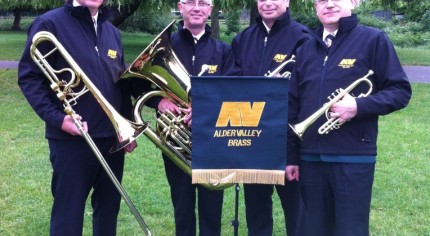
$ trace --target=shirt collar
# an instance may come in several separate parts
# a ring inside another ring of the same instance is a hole
[[[75,0],[73,0],[73,7],[82,6]],[[98,10],[96,14],[97,15],[91,16],[94,20],[96,23],[98,19]]]
[[[338,30],[335,31],[331,33],[329,32],[325,29],[324,28],[323,34],[323,38],[321,39],[326,40],[324,39],[328,36],[326,35],[332,34],[333,36],[337,36],[336,35],[338,31]]]

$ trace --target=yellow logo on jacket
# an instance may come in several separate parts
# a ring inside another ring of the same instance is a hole
[[[208,74],[213,74],[217,72],[217,69],[218,65],[208,65],[209,69],[208,70]]]
[[[343,59],[339,64],[338,66],[343,68],[345,69],[353,67],[356,61],[356,59]]]
[[[287,56],[286,54],[276,54],[273,59],[275,61],[278,63],[280,63],[284,61]]]
[[[113,59],[116,59],[117,57],[117,51],[110,49],[109,48],[107,55],[109,57]]]

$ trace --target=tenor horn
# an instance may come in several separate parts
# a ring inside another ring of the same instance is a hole
[[[319,127],[318,134],[326,134],[335,129],[339,129],[342,124],[339,122],[339,118],[330,118],[329,113],[331,106],[343,98],[347,94],[348,94],[356,87],[361,83],[367,83],[369,87],[368,91],[365,93],[361,93],[358,97],[367,97],[372,91],[373,86],[371,81],[367,78],[374,73],[370,69],[366,75],[358,79],[351,84],[345,89],[337,89],[332,95],[328,97],[329,101],[326,103],[319,109],[302,122],[293,125],[289,124],[289,126],[300,139],[303,140],[303,135],[308,127],[315,122],[318,118],[324,114],[326,115],[327,121],[323,125]]]
[[[57,96],[63,103],[65,112],[72,117],[74,123],[104,169],[115,186],[137,221],[144,232],[148,236],[152,235],[148,227],[119,181],[114,174],[98,148],[89,134],[84,129],[81,121],[76,118],[76,113],[72,107],[77,103],[78,98],[89,91],[96,99],[111,121],[117,133],[118,142],[115,146],[111,148],[111,151],[115,151],[124,147],[137,138],[147,126],[146,122],[138,124],[127,120],[120,115],[113,107],[102,95],[98,89],[86,75],[62,45],[52,33],[45,31],[40,31],[34,35],[30,49],[31,57],[45,75],[49,80],[51,89],[55,92]],[[55,70],[46,59],[56,51],[63,57],[70,67]],[[44,55],[38,48],[39,43],[52,43],[53,49]],[[69,72],[70,76],[70,81],[60,80],[57,75]],[[77,92],[72,90],[83,83],[84,87]]]
[[[159,89],[141,95],[136,101],[134,109],[134,118],[137,123],[146,123],[142,116],[142,111],[147,101],[152,98],[158,96],[168,98],[182,110],[189,108],[191,100],[189,93],[191,89],[190,76],[178,59],[171,47],[171,32],[175,21],[172,21],[140,54],[128,68],[121,77],[124,78],[135,77],[148,81]],[[156,128],[154,129],[149,126],[142,133],[151,141],[170,159],[183,171],[191,176],[192,169],[191,166],[192,162],[191,155],[192,148],[191,135],[191,130],[183,121],[187,114],[176,115],[167,110],[165,113],[160,114],[156,121]],[[224,179],[215,179],[209,183],[200,184],[209,189],[216,190],[222,190],[234,184],[226,184]]]

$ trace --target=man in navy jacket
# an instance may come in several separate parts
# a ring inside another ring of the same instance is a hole
[[[50,87],[49,81],[32,59],[30,55],[30,48],[33,36],[40,31],[49,31],[54,35],[110,104],[118,111],[122,111],[126,107],[130,108],[129,99],[125,99],[120,86],[116,82],[125,68],[120,32],[108,22],[111,13],[104,5],[104,0],[89,1],[85,0],[68,0],[64,6],[50,11],[36,19],[29,29],[26,47],[19,64],[18,77],[18,83],[23,93],[32,107],[45,123],[46,127],[46,137],[49,143],[50,155],[53,170],[52,183],[52,193],[54,200],[51,216],[50,235],[82,235],[83,219],[86,200],[92,189],[91,201],[93,208],[93,235],[116,235],[117,216],[120,206],[120,195],[108,176],[94,155],[92,150],[80,134],[70,115],[65,114],[63,104]],[[108,151],[116,142],[116,133],[109,119],[92,94],[87,92],[77,100],[77,104],[73,108],[84,127],[84,131],[89,133],[108,164],[118,179],[122,179],[124,160],[124,149],[113,154]],[[46,59],[54,69],[69,68],[70,65],[57,50]],[[59,80],[70,81],[71,73],[58,73]],[[42,43],[37,48],[43,53],[48,52],[52,47]],[[126,147],[126,151],[131,151],[137,146],[133,143]],[[74,92],[81,89],[81,84]],[[127,115],[131,117],[131,109]]]
[[[289,135],[288,150],[287,175],[288,179],[300,179],[300,188],[305,208],[301,217],[299,235],[369,235],[369,218],[371,195],[377,152],[378,116],[387,114],[407,106],[411,96],[411,87],[390,40],[384,32],[374,28],[358,25],[357,15],[351,13],[358,1],[354,0],[315,0],[315,7],[322,26],[313,33],[313,37],[297,50],[297,62],[290,85],[289,112],[289,124],[296,124],[304,120],[320,108],[337,89],[345,89],[360,78],[365,77],[370,80],[373,88],[369,96],[359,97],[360,93],[366,94],[369,89],[369,84],[362,82],[341,99],[336,101],[327,112],[328,118],[323,114],[305,130],[302,143],[292,130]],[[319,134],[318,130],[329,118],[339,119],[335,125],[340,125],[326,134]],[[331,38],[330,44],[325,38]]]
[[[206,22],[213,8],[211,0],[182,0],[177,4],[183,18],[178,25],[178,32],[172,36],[172,47],[179,60],[186,70],[192,76],[235,75],[239,72],[234,62],[234,57],[230,46],[220,41],[211,38],[211,29]],[[175,236],[183,235],[188,236],[196,235],[196,202],[198,206],[199,230],[199,235],[221,235],[221,221],[223,201],[223,190],[210,190],[200,185],[191,184],[191,177],[177,166],[167,157],[163,155],[165,170],[171,191],[171,196],[174,209],[174,213],[176,230]],[[158,104],[158,110],[161,114],[167,110],[177,114],[183,112],[188,113],[186,121],[191,127],[191,109],[183,111],[170,100],[164,97]],[[204,64],[216,69],[205,70]]]
[[[289,0],[270,1],[258,0],[257,5],[260,16],[257,19],[257,24],[251,26],[246,29],[235,37],[232,43],[232,47],[235,54],[236,61],[241,70],[242,76],[264,76],[268,71],[272,71],[285,61],[291,58],[297,47],[301,45],[307,38],[307,28],[291,19],[289,9],[288,11]],[[246,211],[246,216],[248,231],[248,235],[272,235],[273,227],[272,204],[273,185],[251,184],[244,184],[244,188]],[[299,210],[298,199],[298,190],[297,183],[286,181],[286,186],[276,186],[277,191],[283,207],[288,235],[294,235],[297,221],[296,215]],[[291,71],[292,65],[290,64],[282,71]]]

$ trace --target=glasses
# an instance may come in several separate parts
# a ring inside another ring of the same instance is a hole
[[[328,5],[326,4],[330,1],[334,3],[337,3],[343,0],[315,0],[315,2],[319,5]]]
[[[194,7],[198,6],[198,7],[202,8],[210,6],[210,4],[208,2],[204,1],[196,1],[198,2],[192,1],[185,1],[180,3],[182,3],[182,4],[187,6],[191,8]]]

